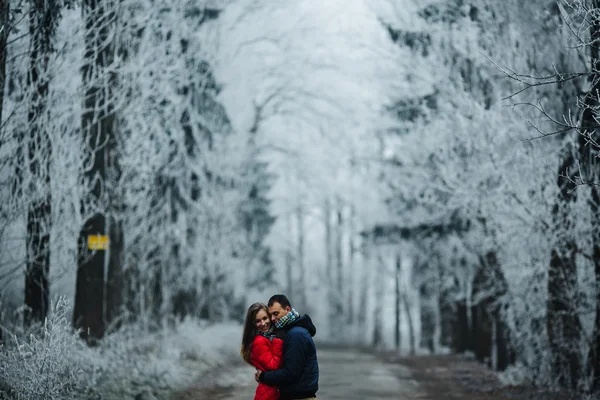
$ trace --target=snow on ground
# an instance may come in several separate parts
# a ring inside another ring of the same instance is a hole
[[[0,398],[16,396],[41,400],[103,398],[110,399],[135,400],[166,398],[169,394],[188,387],[214,383],[217,372],[240,363],[239,348],[242,326],[234,322],[212,324],[202,321],[190,319],[153,332],[133,326],[124,326],[117,332],[104,338],[97,347],[88,347],[70,327],[68,305],[59,302],[45,325],[34,335],[17,327],[5,330],[5,342],[0,353]],[[235,378],[229,374],[223,374],[224,377]]]
[[[134,346],[125,351],[135,357],[139,357],[138,370],[123,371],[126,380],[131,380],[133,385],[115,385],[113,380],[107,387],[113,387],[119,392],[124,388],[129,388],[128,396],[145,398],[162,397],[161,394],[178,390],[190,386],[203,385],[205,381],[213,383],[215,373],[223,368],[237,362],[240,357],[238,352],[242,329],[241,325],[231,322],[227,323],[211,324],[202,321],[188,320],[179,324],[172,330],[165,330],[154,335],[131,342]],[[135,348],[141,349],[141,353],[135,354]],[[115,337],[115,344],[123,338]],[[105,360],[109,365],[111,360]],[[128,343],[127,339],[121,343]],[[127,363],[122,367],[127,367]]]

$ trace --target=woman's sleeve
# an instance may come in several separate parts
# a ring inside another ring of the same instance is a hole
[[[257,368],[263,371],[277,370],[281,364],[281,352],[275,351],[271,342],[266,338],[262,336],[257,336],[253,343],[251,351],[251,361]]]

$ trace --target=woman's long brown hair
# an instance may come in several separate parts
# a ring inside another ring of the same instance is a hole
[[[244,361],[250,364],[251,348],[253,342],[256,335],[256,330],[255,321],[256,315],[260,310],[264,310],[268,313],[268,309],[266,305],[262,303],[253,303],[249,308],[247,312],[243,329],[243,334],[241,347],[240,354]]]

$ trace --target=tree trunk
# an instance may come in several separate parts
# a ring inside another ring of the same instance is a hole
[[[123,299],[123,274],[122,269],[124,254],[124,237],[122,224],[119,218],[111,217],[109,221],[109,232],[110,242],[106,289],[106,321],[107,327],[111,325],[111,330],[115,330],[119,328],[121,323],[118,319],[122,311]]]
[[[305,275],[304,252],[304,243],[305,239],[303,207],[300,204],[296,210],[297,224],[297,263],[299,271],[299,282],[297,290],[299,302],[301,306],[301,309],[306,310],[307,305],[306,296],[306,279]]]
[[[454,338],[454,342],[453,347],[455,351],[460,353],[468,350],[472,350],[473,345],[468,339],[470,335],[469,328],[469,319],[467,309],[467,305],[466,300],[461,300],[456,303],[456,328],[453,333]]]
[[[104,215],[96,213],[92,217],[88,218],[80,232],[78,243],[78,266],[76,282],[73,317],[73,326],[77,329],[81,329],[80,336],[87,341],[91,346],[104,336],[104,279],[105,249],[90,249],[89,243],[95,235],[96,237],[106,234]]]
[[[382,312],[380,307],[377,307],[374,314],[374,327],[373,332],[372,345],[374,349],[379,349],[383,345],[382,328]]]
[[[512,357],[512,352],[508,345],[507,337],[508,331],[505,326],[501,318],[497,315],[494,316],[495,324],[495,334],[496,364],[495,368],[499,371],[503,371],[513,362]]]
[[[2,117],[4,92],[6,81],[6,71],[7,49],[7,45],[8,33],[10,29],[9,23],[10,1],[8,0],[0,0],[0,133],[4,128]]]
[[[8,33],[10,29],[9,22],[10,3],[9,0],[0,0],[0,137],[2,136],[2,132],[4,129],[4,125],[2,117],[4,93],[6,82],[6,75],[7,45]],[[0,347],[3,345],[3,329],[0,325]]]
[[[383,345],[382,323],[383,325],[382,316],[382,311],[384,307],[383,297],[381,294],[374,296],[376,302],[375,307],[374,315],[374,319],[373,326],[374,324],[372,344],[373,348],[378,349],[382,347]],[[377,276],[383,276],[384,268],[384,261],[381,254],[377,254]]]
[[[441,294],[439,288],[436,288],[436,292],[434,300],[435,301],[433,309],[434,311],[434,330],[432,342],[433,353],[440,353],[442,346],[442,341],[443,327],[442,323]]]
[[[294,288],[293,283],[293,265],[292,242],[293,235],[292,220],[292,214],[288,212],[286,218],[286,225],[288,242],[286,246],[285,255],[286,267],[287,289],[287,295],[293,299]]]
[[[335,253],[336,259],[336,272],[337,276],[336,285],[339,297],[343,292],[344,277],[343,274],[343,220],[341,200],[338,200],[337,216],[336,233]]]
[[[123,273],[124,298],[123,300],[125,309],[127,310],[127,322],[131,323],[137,320],[142,314],[142,309],[139,300],[139,272],[137,268],[133,266],[129,266]],[[142,258],[136,255],[133,259],[140,259]]]
[[[412,356],[416,354],[416,344],[414,326],[413,322],[410,308],[411,305],[408,294],[406,290],[403,291],[402,299],[404,304],[406,317],[407,317],[408,328],[409,338],[409,354]]]
[[[581,328],[578,316],[573,306],[574,299],[570,293],[576,286],[576,280],[575,257],[569,258],[561,255],[557,250],[552,250],[548,283],[548,298],[547,327],[550,346],[552,353],[552,366],[553,372],[561,386],[575,389],[581,373],[581,361],[579,355],[579,347]],[[565,249],[570,252],[569,248]]]
[[[360,298],[358,312],[358,324],[359,332],[365,332],[366,328],[368,304],[368,296],[369,292],[371,271],[374,267],[373,250],[372,242],[370,238],[365,238],[363,245],[363,265],[360,286]],[[366,344],[367,338],[363,336]]]
[[[492,328],[492,322],[488,313],[488,308],[490,301],[487,291],[488,287],[492,287],[495,283],[488,280],[488,273],[494,266],[486,264],[484,257],[479,257],[480,263],[472,283],[472,292],[468,294],[477,302],[471,306],[471,324],[470,337],[473,339],[468,341],[473,346],[468,350],[473,350],[476,358],[479,362],[489,361],[491,353],[493,329]]]
[[[434,294],[430,286],[429,282],[425,281],[419,286],[421,331],[420,343],[420,347],[428,349],[433,354],[436,350],[434,343],[434,339],[436,328],[436,318],[434,308],[432,304],[437,299],[433,298]]]
[[[591,344],[588,356],[588,365],[592,380],[592,388],[597,391],[600,387],[600,194],[596,185],[600,179],[600,173],[598,161],[599,149],[588,141],[595,143],[599,142],[597,123],[598,105],[598,94],[600,90],[600,47],[598,43],[600,39],[600,19],[597,14],[600,9],[600,1],[593,0],[591,5],[596,13],[590,13],[591,23],[590,32],[591,38],[590,42],[591,68],[590,77],[592,82],[591,89],[585,97],[579,140],[580,161],[583,166],[582,172],[586,175],[584,179],[592,183],[590,186],[591,194],[590,206],[592,213],[592,230],[593,240],[592,257],[595,273],[596,299],[596,313]]]
[[[593,339],[589,349],[588,362],[590,373],[592,377],[592,388],[595,392],[600,389],[600,194],[596,186],[591,186],[592,196],[592,213],[594,217],[592,222],[594,239],[593,242],[593,251],[592,256],[594,265],[595,277],[596,303],[596,312],[592,337]]]
[[[443,268],[440,264],[438,271],[440,276],[438,290],[439,291],[438,302],[439,332],[440,346],[449,347],[456,351],[464,351],[465,349],[463,345],[457,347],[456,334],[456,329],[458,318],[457,303],[452,300],[452,294],[448,289],[443,287],[442,283],[444,278],[443,273]],[[458,350],[459,347],[463,350]]]
[[[488,300],[485,300],[472,307],[472,329],[471,333],[473,350],[478,361],[483,362],[489,362],[492,351],[493,322],[487,310],[488,306]]]
[[[576,257],[577,247],[571,231],[570,206],[575,200],[575,187],[572,181],[568,178],[575,169],[573,154],[569,151],[561,165],[557,182],[560,189],[559,198],[553,209],[554,223],[558,238],[551,252],[548,277],[547,322],[547,329],[552,358],[552,372],[562,387],[572,388],[576,387],[582,371],[579,352],[581,328],[575,302],[578,291]]]
[[[442,282],[442,274],[441,272],[442,268],[440,262],[440,258],[437,254],[432,261],[434,263],[435,269],[433,281],[433,288],[434,296],[432,299],[432,306],[434,317],[434,322],[433,345],[434,353],[440,353],[442,346],[443,329],[442,316],[443,293],[444,293]]]
[[[419,348],[428,349],[432,354],[436,352],[438,348],[438,344],[436,344],[437,322],[438,295],[437,291],[438,281],[437,270],[434,270],[435,262],[432,256],[425,258],[414,256],[413,261],[413,269],[416,273],[418,278],[418,283],[419,317],[421,328],[419,340]]]
[[[84,182],[92,189],[82,200],[82,213],[85,219],[78,240],[79,251],[73,323],[75,327],[82,330],[81,335],[91,345],[103,337],[105,328],[104,302],[105,280],[106,246],[93,244],[94,237],[107,235],[106,207],[108,195],[104,190],[104,185],[107,181],[107,168],[109,164],[109,156],[106,144],[115,139],[115,117],[113,96],[116,73],[107,71],[114,59],[114,49],[115,3],[110,0],[84,0],[82,8],[85,24],[85,50],[82,70],[85,93],[84,108],[82,118],[82,130],[84,137]]]
[[[125,259],[125,246],[123,226],[123,220],[125,213],[125,194],[121,182],[123,174],[121,159],[123,138],[117,135],[121,134],[116,116],[114,120],[113,132],[107,144],[107,167],[108,177],[107,188],[110,194],[108,216],[108,231],[110,242],[106,288],[106,324],[113,329],[118,329],[123,321],[119,320],[125,310],[124,305],[125,288],[123,267]],[[113,46],[121,59],[127,59],[127,44],[114,38]],[[118,78],[116,74],[111,74],[111,87],[116,87]],[[119,3],[123,0],[115,0]]]
[[[46,195],[40,204],[31,204],[27,217],[27,261],[25,277],[25,304],[27,308],[25,315],[25,320],[27,324],[35,322],[43,322],[46,317],[49,310],[49,281],[48,281],[50,258],[50,195]]]
[[[401,281],[401,259],[400,255],[396,255],[395,266],[395,330],[395,337],[394,335],[395,343],[395,347],[397,351],[400,351],[401,341]]]
[[[326,265],[325,266],[326,270],[326,274],[328,281],[328,287],[332,288],[333,284],[333,261],[332,238],[331,215],[331,204],[329,198],[326,198],[324,206],[324,214],[325,236]]]
[[[498,370],[498,349],[497,345],[498,339],[498,322],[496,318],[492,316],[491,321],[491,345],[490,362],[490,366],[492,370]]]
[[[153,319],[158,322],[164,314],[164,305],[163,280],[163,271],[160,265],[158,265],[153,272],[149,287],[149,294],[150,292],[149,300],[150,314]],[[158,323],[157,326],[161,326]]]
[[[27,228],[27,238],[26,245],[27,257],[25,279],[25,304],[27,308],[25,319],[27,323],[42,322],[48,314],[49,290],[48,278],[50,258],[51,202],[50,180],[51,142],[46,126],[47,111],[47,102],[49,83],[48,68],[52,47],[51,43],[56,23],[53,19],[57,10],[51,9],[57,5],[49,4],[44,0],[36,0],[29,11],[30,63],[27,79],[30,100],[28,114],[29,133],[28,152],[29,173],[36,188],[32,198],[28,199]]]
[[[355,283],[355,273],[354,269],[355,265],[356,248],[355,241],[355,211],[354,206],[351,206],[348,228],[348,237],[349,249],[347,274],[348,286],[346,291],[347,295],[346,301],[347,307],[347,315],[346,322],[348,326],[352,326],[354,324],[355,310],[354,305]]]
[[[485,361],[496,370],[501,360],[508,362],[507,345],[502,328],[501,315],[499,311],[502,296],[508,291],[508,285],[499,264],[496,250],[491,250],[479,257],[480,265],[473,280],[472,297],[478,302],[472,308],[472,340],[476,357],[480,361]]]
[[[338,198],[337,203],[337,216],[335,236],[336,281],[335,309],[335,323],[341,326],[343,320],[343,314],[345,310],[344,305],[343,291],[344,287],[343,251],[343,213],[341,199]]]
[[[11,191],[14,198],[21,200],[23,193],[23,185],[24,171],[27,167],[25,157],[25,132],[20,130],[14,133],[17,139],[14,160],[14,169],[15,167],[14,179],[11,183]],[[3,44],[1,51],[2,62],[1,65],[2,71],[1,82],[0,99],[3,99],[0,103],[0,111],[3,110],[4,91],[6,83],[6,61],[8,57],[8,36],[12,28],[9,24],[11,12],[10,6],[10,0],[0,0],[2,6],[0,12],[3,13],[2,16],[6,21],[6,25],[0,25],[1,30],[0,34]],[[0,117],[0,133],[4,130],[5,125]],[[9,93],[11,92],[9,86]]]
[[[339,329],[339,324],[336,319],[337,315],[337,305],[338,297],[336,294],[336,288],[334,274],[334,252],[335,254],[334,244],[332,220],[333,213],[330,199],[326,197],[324,207],[325,240],[326,263],[327,295],[329,306],[328,313],[329,333],[331,337],[340,334]]]

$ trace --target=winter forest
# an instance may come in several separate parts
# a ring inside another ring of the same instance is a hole
[[[317,341],[397,351],[402,355],[465,352],[512,379],[587,393],[600,393],[600,140],[600,2],[596,0],[328,0],[319,2],[307,0],[0,0],[0,397],[38,399],[132,398],[149,385],[166,391],[202,378],[199,372],[238,357],[241,325],[249,304],[285,292],[299,312],[310,314],[318,329]]]

